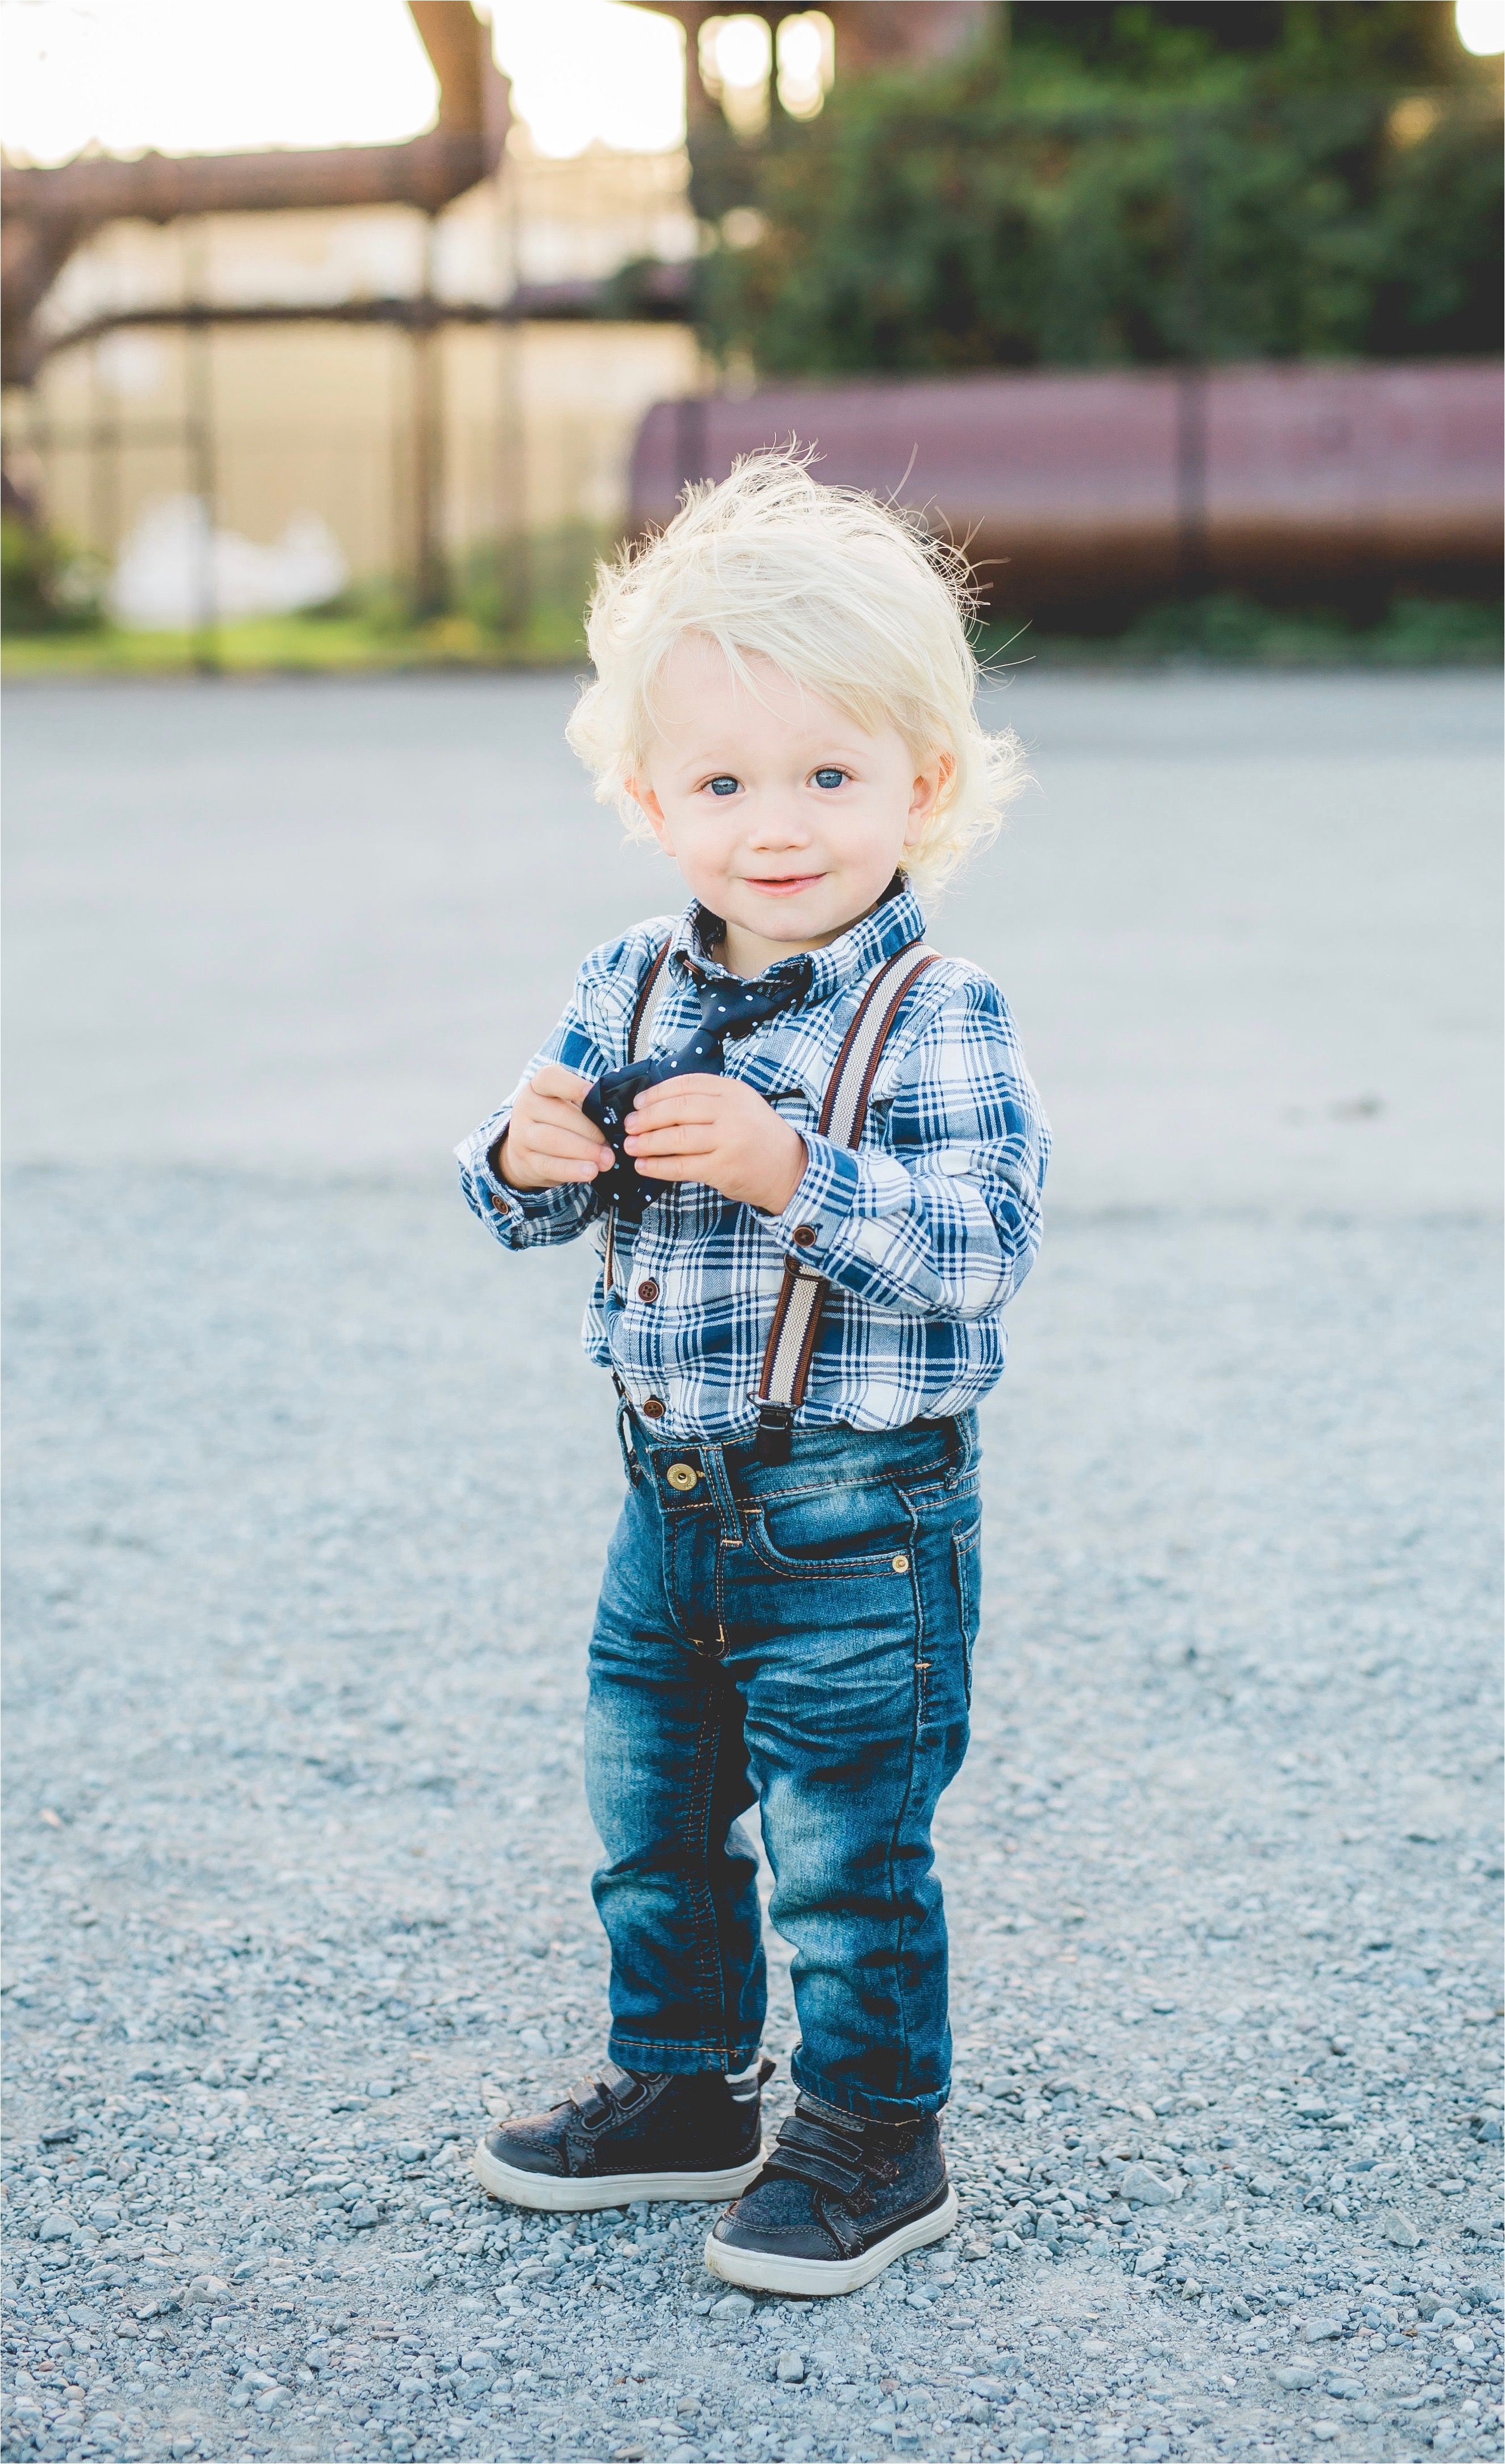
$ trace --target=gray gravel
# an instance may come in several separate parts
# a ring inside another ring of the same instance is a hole
[[[92,1038],[29,1058],[11,1213],[8,2455],[805,2459],[1496,2454],[1500,2138],[1493,1222],[1472,1205],[1458,1115],[1409,1210],[1325,1133],[1344,1208],[1302,1205],[1294,1148],[1265,1206],[1127,1202],[1120,1143],[1084,1141],[1039,1272],[1014,1311],[1014,1367],[984,1415],[990,1503],[973,1752],[940,1825],[954,1939],[958,2087],[945,2127],[964,2207],[959,2233],[841,2305],[724,2299],[700,2267],[705,2213],[674,2207],[558,2226],[489,2206],[465,2168],[484,2115],[531,2105],[600,2052],[602,1971],[578,1768],[584,1638],[620,1480],[601,1383],[578,1356],[579,1260],[502,1261],[462,1213],[440,1156],[311,1149],[308,1124],[341,1117],[349,1076],[323,1044],[280,1114],[259,1043],[226,1035],[212,968],[196,998],[124,1022],[160,1083],[211,1052],[228,1123],[244,1098],[255,1135],[192,1164],[173,1102],[143,1105],[100,1170],[87,1116],[61,1131]],[[17,698],[21,757],[64,784],[21,849],[23,923],[123,968],[111,904],[68,857],[92,828],[76,739],[97,746],[96,802],[137,796],[144,697]],[[210,708],[235,794],[280,737],[262,699],[158,700],[190,734]],[[590,932],[562,824],[544,964]],[[303,912],[287,1005],[308,1009],[328,946]],[[159,915],[183,903],[233,941],[201,878],[157,872]],[[348,727],[348,701],[289,695],[290,728]],[[777,1958],[769,2050],[786,2056],[793,2013]],[[1078,715],[1107,729],[1123,687],[1081,689]],[[1151,863],[1144,905],[1172,942],[1178,919]],[[1450,1015],[1475,1014],[1482,985],[1460,960]],[[1194,735],[1206,713],[1190,686],[1165,721]],[[411,697],[414,743],[454,703]],[[1174,1081],[1167,1038],[1141,1133]],[[412,906],[408,879],[390,887],[392,940]],[[1243,998],[1211,977],[1190,1006]]]

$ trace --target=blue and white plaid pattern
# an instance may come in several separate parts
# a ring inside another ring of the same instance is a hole
[[[808,1169],[781,1215],[764,1215],[699,1184],[664,1184],[637,1226],[619,1226],[612,1289],[597,1275],[583,1331],[589,1358],[615,1372],[630,1401],[671,1441],[727,1442],[755,1433],[757,1382],[786,1257],[821,1274],[830,1285],[799,1425],[885,1430],[966,1410],[999,1380],[1007,1353],[1001,1311],[1032,1265],[1041,1238],[1040,1199],[1050,1136],[1003,994],[985,973],[964,961],[942,957],[911,991],[884,1050],[856,1152],[818,1136],[815,1126],[840,1046],[874,968],[924,933],[916,896],[902,885],[874,913],[815,955],[807,998],[727,1047],[725,1073],[747,1082],[802,1133]],[[591,1183],[517,1194],[494,1177],[487,1161],[521,1088],[544,1063],[559,1062],[589,1081],[625,1063],[634,1002],[652,957],[671,934],[670,981],[653,1024],[654,1050],[681,1043],[700,1016],[697,985],[724,972],[706,955],[697,903],[677,918],[652,918],[586,958],[566,1012],[506,1103],[456,1150],[467,1200],[502,1244],[517,1249],[572,1240],[603,1217],[601,1195]]]

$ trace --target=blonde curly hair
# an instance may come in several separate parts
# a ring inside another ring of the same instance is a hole
[[[748,655],[760,655],[873,734],[895,727],[918,760],[941,755],[947,766],[941,794],[906,868],[922,887],[936,889],[998,828],[1004,810],[1025,782],[1019,740],[1010,729],[991,734],[981,725],[975,707],[980,672],[968,632],[975,603],[969,569],[959,551],[930,537],[919,517],[856,489],[821,484],[811,475],[808,454],[793,447],[741,456],[726,480],[687,487],[679,511],[661,533],[629,543],[598,568],[586,628],[595,677],[585,685],[567,726],[568,741],[595,778],[598,800],[616,804],[632,835],[651,834],[629,783],[645,768],[653,733],[654,689],[672,649],[688,634],[711,639],[743,678]]]

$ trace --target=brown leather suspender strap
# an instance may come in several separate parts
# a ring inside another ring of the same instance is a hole
[[[637,1059],[641,1044],[651,1037],[653,1022],[667,987],[664,972],[671,943],[667,938],[653,957],[639,988],[630,1026],[627,1046],[627,1058],[630,1063]]]
[[[882,965],[868,985],[841,1046],[822,1106],[817,1132],[836,1143],[854,1148],[858,1145],[871,1093],[885,1045],[910,989],[940,955],[921,944],[911,944]],[[804,1398],[827,1289],[827,1280],[787,1257],[759,1380],[757,1453],[762,1462],[778,1463],[788,1459],[794,1416]]]
[[[636,1061],[642,1045],[651,1041],[655,1020],[670,984],[666,965],[671,942],[666,939],[653,959],[639,988],[630,1024],[627,1045],[627,1061]],[[616,1210],[614,1203],[607,1215],[603,1257],[603,1287],[608,1293],[614,1283]]]

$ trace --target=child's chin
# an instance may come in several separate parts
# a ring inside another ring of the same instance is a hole
[[[737,904],[741,918],[752,930],[797,929],[802,932],[829,928],[840,922],[846,913],[846,891],[827,875],[795,891],[770,891],[741,887]]]

